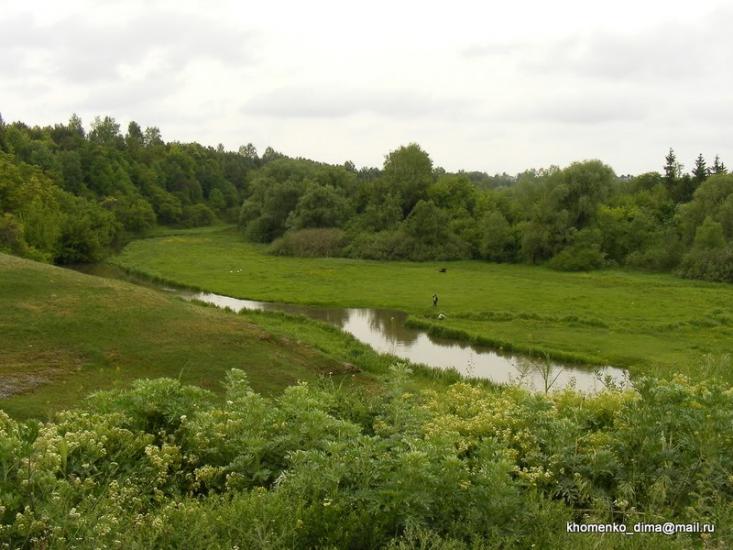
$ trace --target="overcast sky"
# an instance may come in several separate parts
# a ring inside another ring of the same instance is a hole
[[[672,146],[688,169],[699,152],[711,161],[716,153],[733,167],[733,10],[725,0],[667,1],[620,0],[601,2],[567,0],[539,1],[428,2],[222,1],[0,1],[0,112],[7,122],[18,120],[33,124],[64,122],[76,111],[88,126],[95,115],[111,114],[124,126],[132,119],[144,126],[159,126],[165,140],[193,141],[235,149],[251,141],[261,153],[268,145],[287,154],[337,163],[352,159],[357,165],[381,166],[386,153],[400,145],[415,141],[429,152],[435,164],[453,170],[516,171],[598,157],[622,174],[661,169],[667,149]]]

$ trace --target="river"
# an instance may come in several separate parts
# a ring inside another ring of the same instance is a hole
[[[134,276],[109,265],[74,266],[74,269],[93,275],[126,280],[175,294],[185,300],[203,302],[238,312],[247,310],[279,312],[306,317],[334,325],[380,353],[387,353],[411,362],[441,369],[453,368],[465,376],[486,379],[499,384],[517,383],[532,390],[544,392],[572,386],[581,391],[592,393],[602,390],[610,381],[616,385],[629,385],[628,372],[611,366],[593,367],[565,364],[501,352],[490,348],[430,335],[425,330],[406,327],[407,314],[400,311],[366,308],[343,308],[267,302],[234,298],[213,293],[194,291],[157,284]]]

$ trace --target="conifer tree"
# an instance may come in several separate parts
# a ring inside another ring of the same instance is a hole
[[[664,169],[664,176],[669,186],[673,185],[679,176],[681,171],[682,166],[678,163],[674,152],[671,147],[668,154],[665,158],[666,162]]]
[[[716,155],[712,169],[709,171],[713,174],[727,174],[727,168],[723,162],[720,159],[719,155]]]
[[[695,161],[695,167],[692,174],[696,183],[701,183],[706,180],[709,174],[707,169],[706,162],[702,154],[699,154]]]

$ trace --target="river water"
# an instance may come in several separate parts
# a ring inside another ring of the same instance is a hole
[[[340,308],[269,302],[239,299],[212,293],[173,288],[143,280],[108,265],[94,266],[78,266],[74,268],[86,273],[136,282],[175,294],[183,299],[200,301],[237,312],[245,310],[279,312],[306,317],[334,325],[380,353],[388,353],[402,359],[440,369],[453,368],[463,375],[490,380],[500,384],[518,383],[534,391],[544,391],[560,389],[570,385],[581,391],[593,393],[602,390],[609,380],[618,385],[628,385],[628,372],[614,367],[588,367],[543,361],[514,354],[502,353],[490,348],[430,335],[424,330],[404,326],[407,316],[404,312],[367,308]]]
[[[517,355],[500,353],[492,349],[430,335],[424,330],[405,327],[407,315],[403,312],[368,308],[337,308],[267,302],[239,299],[212,293],[167,289],[186,299],[200,301],[238,312],[245,310],[272,311],[304,316],[334,325],[381,353],[388,353],[411,362],[443,369],[454,368],[463,375],[486,379],[502,384],[519,382],[524,386],[537,391],[562,388],[572,384],[581,391],[594,392],[601,390],[607,377],[617,384],[627,384],[628,374],[623,370],[611,367],[594,369],[535,360]]]

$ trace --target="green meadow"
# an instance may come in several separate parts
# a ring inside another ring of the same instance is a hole
[[[675,371],[696,376],[702,368],[722,370],[733,347],[733,289],[730,285],[686,280],[669,275],[609,270],[586,273],[562,273],[540,267],[468,261],[415,263],[356,260],[340,258],[297,258],[268,255],[266,247],[245,242],[233,228],[214,231],[190,231],[132,242],[110,262],[125,269],[158,280],[242,298],[337,306],[393,308],[409,312],[411,323],[442,333],[519,351],[592,364],[610,364],[629,368],[633,374],[668,375]],[[438,308],[433,308],[430,300],[434,292],[439,296]],[[731,380],[727,369],[717,373]],[[439,322],[437,314],[442,312],[446,318]]]

